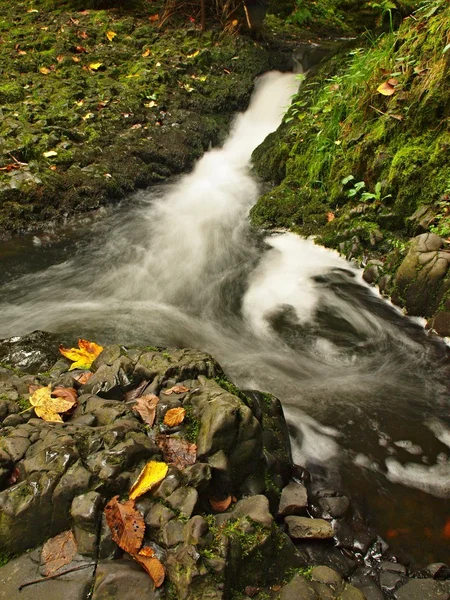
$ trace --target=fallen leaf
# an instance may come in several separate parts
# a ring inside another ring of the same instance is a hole
[[[148,386],[150,382],[148,380],[144,380],[134,389],[130,391],[125,394],[125,400],[127,403],[135,400],[141,396],[142,396],[145,390]]]
[[[88,39],[89,37],[89,35],[84,31],[78,33],[78,36],[83,39]]]
[[[27,52],[23,50],[17,50],[18,55],[22,56],[27,54]]]
[[[399,85],[398,84],[398,80],[395,78],[390,78],[388,81],[389,84],[393,86]]]
[[[58,63],[62,63],[63,62],[65,57],[63,56],[65,55],[58,55],[56,58],[56,59]]]
[[[40,73],[45,74],[49,74],[51,72],[49,68],[45,67],[42,67],[39,69]]]
[[[137,561],[144,569],[148,573],[152,579],[156,588],[160,587],[163,583],[165,578],[165,571],[164,567],[160,561],[155,557],[150,557],[140,552],[137,554],[132,554],[133,559]]]
[[[133,407],[133,410],[139,414],[146,424],[147,423],[151,428],[153,425],[155,420],[156,414],[156,408],[159,401],[159,397],[153,394],[150,394],[137,398],[136,403]]]
[[[79,374],[73,378],[81,385],[83,385],[92,377],[93,373],[89,371],[88,371]]]
[[[404,117],[402,115],[394,114],[389,113],[389,116],[394,119],[399,121],[403,121]]]
[[[328,213],[327,211],[327,221],[330,222],[334,220],[335,218],[335,214],[333,212],[329,211]]]
[[[174,394],[172,393],[179,394],[189,392],[189,389],[181,385],[176,385],[164,391],[164,394],[169,395]]]
[[[159,14],[155,14],[150,16],[149,15],[149,19],[151,22],[155,22],[159,20]]]
[[[152,108],[158,106],[156,102],[152,100],[153,101],[147,102],[149,103],[144,103],[144,106],[148,108]]]
[[[60,387],[56,387],[52,392],[52,396],[65,399],[69,401],[74,401],[72,402],[76,403],[78,399],[78,395],[76,390],[73,388]]]
[[[151,461],[147,463],[130,489],[129,498],[133,500],[154,488],[165,478],[168,470],[167,464],[163,462]]]
[[[199,55],[200,51],[198,50],[192,53],[187,55],[187,58],[194,58]]]
[[[109,501],[104,510],[106,521],[111,531],[113,540],[124,550],[132,555],[137,553],[141,546],[145,531],[145,523],[142,515],[136,510],[134,500],[130,499],[121,503],[118,500],[119,496],[115,496]]]
[[[33,9],[31,8],[27,10],[27,13],[37,13],[40,12],[36,9]]]
[[[107,39],[111,42],[117,35],[118,34],[113,31],[107,31],[106,34]]]
[[[57,156],[58,153],[56,151],[52,150],[51,150],[43,153],[43,156],[47,158]]]
[[[75,400],[68,400],[64,398],[54,397],[51,396],[51,384],[39,388],[32,393],[29,400],[35,411],[36,415],[46,421],[53,421],[62,422],[62,419],[59,413],[64,413],[70,410],[76,402]]]
[[[209,500],[212,509],[216,512],[223,512],[227,510],[231,504],[233,499],[231,495],[226,498],[222,500],[218,500],[214,498],[210,497]]]
[[[145,58],[149,56],[151,51],[150,50],[148,47],[142,54],[142,58],[143,57]]]
[[[70,17],[70,20],[73,24],[78,25],[79,25],[79,20],[75,19],[72,17]]]
[[[154,551],[151,547],[147,546],[145,546],[139,551],[139,555],[141,556],[152,557],[155,555]]]
[[[164,424],[170,427],[174,427],[182,423],[184,419],[186,414],[186,410],[181,407],[177,407],[179,408],[174,408],[167,411],[164,417]]]
[[[57,166],[56,165],[53,165],[49,166],[49,169],[53,171],[56,171],[57,170]]]
[[[79,368],[84,369],[89,369],[94,361],[102,351],[103,347],[95,343],[83,339],[79,339],[78,342],[79,349],[73,348],[67,349],[60,346],[59,350],[61,354],[70,360],[75,361],[70,367],[68,371]]]
[[[90,69],[95,71],[102,67],[103,63],[99,62],[95,63],[90,63],[89,67]]]
[[[72,57],[73,62],[77,62],[76,63],[80,62],[81,59],[75,56]]]
[[[175,466],[178,468],[182,469],[189,465],[195,464],[196,458],[197,446],[181,438],[164,435],[159,435],[156,442],[162,451],[166,462]]]
[[[395,92],[395,88],[388,82],[383,82],[377,89],[377,91],[383,95],[388,96],[392,96]]]
[[[43,546],[41,554],[41,560],[43,564],[42,569],[42,574],[46,577],[52,576],[61,568],[69,564],[73,559],[77,552],[77,544],[72,531],[68,530],[48,540]]]
[[[79,14],[82,15],[88,15],[90,14],[90,10],[86,9],[82,11],[79,11]]]
[[[78,53],[87,53],[87,49],[80,45],[79,45],[75,47],[75,51]]]

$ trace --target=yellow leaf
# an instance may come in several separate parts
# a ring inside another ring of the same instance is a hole
[[[99,69],[103,64],[104,63],[99,62],[97,63],[91,63],[89,66],[90,69],[95,71]]]
[[[52,71],[46,67],[42,67],[38,70],[43,74],[48,74]]]
[[[150,50],[148,47],[142,54],[142,58],[143,57],[145,58],[149,56],[151,51]]]
[[[79,339],[78,342],[79,349],[74,348],[66,349],[61,346],[59,348],[61,354],[70,360],[74,361],[69,370],[80,368],[83,369],[89,369],[94,361],[102,351],[103,347],[95,343],[83,339]]]
[[[388,82],[383,82],[377,89],[377,91],[383,95],[387,96],[391,96],[395,93],[395,89],[393,85],[392,84]]]
[[[145,465],[145,466],[132,486],[130,490],[129,497],[131,499],[135,499],[157,486],[166,476],[168,469],[167,463],[151,461]]]
[[[186,412],[185,408],[180,407],[178,408],[171,409],[167,411],[164,417],[164,424],[170,427],[178,426],[184,420]]]
[[[49,386],[41,387],[34,391],[29,400],[35,411],[36,415],[46,421],[53,421],[62,422],[62,419],[58,413],[64,413],[71,409],[75,404],[77,400],[69,400],[59,397],[55,398],[51,396],[51,384],[47,385]]]
[[[81,118],[84,120],[86,120],[94,118],[95,115],[93,113],[89,112]]]
[[[187,55],[187,58],[193,58],[199,55],[200,51],[198,50],[196,51],[191,54]]]
[[[51,150],[43,153],[43,156],[47,158],[57,156],[58,153],[56,151],[52,150]]]
[[[106,36],[110,42],[111,41],[117,36],[117,35],[118,34],[112,31],[108,31],[106,32]]]

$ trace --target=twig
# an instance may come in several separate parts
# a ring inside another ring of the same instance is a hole
[[[15,158],[11,153],[8,153],[11,157],[18,165],[23,166],[27,166],[28,164],[29,163],[24,163]]]
[[[60,572],[56,574],[45,577],[21,584],[18,589],[20,592],[24,588],[28,586],[44,582],[49,580],[54,579],[66,574],[77,571],[94,566],[96,566],[97,562],[92,562],[94,563],[89,563],[68,569]]]

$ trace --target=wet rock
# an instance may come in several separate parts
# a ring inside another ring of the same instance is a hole
[[[122,349],[120,345],[113,345],[104,347],[102,351],[99,355],[94,361],[91,366],[91,371],[96,372],[100,367],[105,366],[112,366],[122,355]]]
[[[384,571],[380,573],[379,583],[383,591],[388,592],[393,592],[399,585],[404,579],[401,574],[396,573],[388,571]]]
[[[158,592],[154,590],[153,582],[146,572],[138,565],[130,560],[122,559],[111,561],[100,561],[97,567],[93,592],[92,596],[92,600],[109,600],[113,599],[128,600],[138,600],[142,599],[151,600],[159,597]]]
[[[196,464],[186,467],[183,471],[183,475],[187,484],[197,489],[199,493],[202,493],[208,486],[211,480],[211,468],[209,464],[205,463],[194,463]]]
[[[98,529],[99,517],[99,513],[101,509],[103,500],[101,495],[98,492],[92,491],[78,496],[73,499],[70,513],[75,525],[87,531],[94,532]]]
[[[407,583],[398,589],[395,593],[396,600],[448,600],[450,597],[450,583],[443,583],[430,579],[410,579]]]
[[[48,370],[60,356],[58,351],[59,339],[57,335],[52,334],[40,331],[36,331],[26,336],[9,338],[0,341],[0,361],[28,373],[42,372]]]
[[[172,519],[176,516],[174,512],[162,504],[156,503],[149,509],[145,516],[145,522],[148,527],[155,529],[161,529]]]
[[[211,378],[220,373],[221,371],[217,364],[211,356],[205,353],[190,349],[169,349],[163,352],[156,351],[148,352],[141,355],[135,369],[136,378],[153,380],[157,375],[163,381],[174,377],[176,382],[191,379],[197,379],[200,374]]]
[[[320,597],[317,594],[312,583],[308,581],[300,575],[296,575],[289,583],[281,588],[280,593],[280,600],[297,600],[300,598],[303,600],[319,600]]]
[[[3,426],[8,427],[14,427],[24,422],[24,418],[22,415],[16,414],[10,414],[4,419],[3,424]]]
[[[303,484],[292,482],[282,490],[278,511],[278,516],[297,515],[304,514],[308,504],[308,496],[306,487]]]
[[[174,510],[182,515],[182,516],[190,518],[198,501],[198,493],[196,489],[191,487],[182,487],[177,489],[169,496],[166,499],[167,504],[171,506]]]
[[[162,531],[162,539],[165,547],[172,547],[182,543],[185,539],[185,534],[184,532],[185,524],[182,522],[174,519],[168,522],[164,527]]]
[[[272,526],[273,522],[273,518],[269,510],[269,503],[267,498],[261,494],[253,497],[246,498],[239,501],[232,512],[234,518],[248,517],[252,521],[268,528]]]
[[[347,584],[344,589],[340,596],[340,600],[367,600],[367,599],[363,592],[350,584]]]
[[[25,438],[15,437],[5,437],[0,439],[0,451],[2,451],[8,455],[14,463],[16,463],[23,458],[26,452],[31,444],[29,440]]]
[[[127,356],[120,356],[112,365],[102,364],[88,381],[81,389],[83,394],[89,393],[103,398],[119,400],[123,399],[126,392],[132,389],[134,381],[133,377],[134,369],[134,364]]]
[[[336,497],[330,497],[320,498],[318,503],[322,510],[324,511],[325,515],[335,519],[343,518],[349,509],[350,505],[350,501],[348,497],[344,496],[338,496]]]
[[[330,586],[338,595],[343,587],[343,580],[340,574],[326,566],[318,566],[314,567],[311,573],[311,580],[317,582]]]
[[[294,539],[331,539],[334,535],[334,530],[330,523],[322,519],[312,519],[305,517],[289,516],[284,519],[287,526],[290,537]]]
[[[111,400],[107,400],[100,398],[97,396],[91,396],[87,402],[85,403],[84,412],[94,416],[98,425],[107,425],[111,424],[116,420],[123,417],[133,417],[132,413],[128,406],[121,401]]]
[[[425,572],[434,579],[443,580],[450,579],[450,569],[447,564],[441,563],[432,563],[426,567]]]
[[[201,515],[196,515],[189,520],[186,524],[184,528],[184,539],[187,544],[191,544],[196,545],[208,534],[209,527],[205,519]]]

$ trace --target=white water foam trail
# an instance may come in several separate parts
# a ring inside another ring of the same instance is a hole
[[[265,243],[255,238],[248,225],[247,214],[261,192],[249,170],[251,153],[278,124],[298,83],[291,74],[269,73],[260,80],[247,113],[239,115],[224,146],[206,153],[192,172],[175,183],[135,195],[135,204],[97,224],[88,244],[68,260],[7,283],[0,292],[0,337],[24,334],[36,329],[97,336],[98,341],[199,347],[212,353],[239,384],[272,392],[282,398],[293,435],[295,455],[299,460],[327,465],[332,457],[342,457],[342,452],[376,454],[381,465],[385,459],[379,444],[379,431],[394,430],[396,414],[413,421],[412,430],[433,416],[446,401],[444,386],[437,382],[435,347],[429,343],[422,329],[403,317],[368,288],[361,279],[361,273],[336,254],[291,234],[266,237]],[[413,486],[413,474],[395,468],[395,478]],[[427,492],[437,489],[435,478],[427,477]],[[391,461],[388,475],[393,478],[394,467]]]

